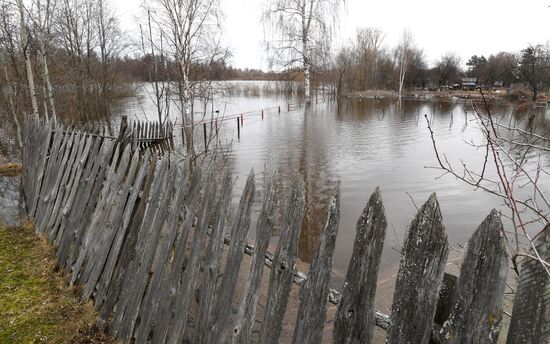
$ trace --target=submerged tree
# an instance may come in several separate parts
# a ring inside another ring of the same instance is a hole
[[[279,65],[285,68],[294,68],[299,66],[303,70],[304,86],[304,91],[307,105],[311,103],[311,68],[314,60],[323,60],[327,55],[333,32],[338,16],[340,0],[268,0],[268,9],[264,11],[263,18],[270,35],[267,43],[272,63]]]

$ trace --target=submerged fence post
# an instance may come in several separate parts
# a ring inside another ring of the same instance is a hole
[[[204,138],[205,150],[206,152],[208,148],[207,135],[207,130],[206,123],[203,123],[203,130]]]
[[[240,115],[241,121],[241,127],[244,123],[244,118],[243,114]]]
[[[240,122],[238,117],[237,119],[237,129],[238,139],[240,139]]]
[[[264,119],[264,111],[262,108],[261,112],[262,120]]]

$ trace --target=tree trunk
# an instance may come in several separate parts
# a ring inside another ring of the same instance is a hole
[[[20,28],[21,42],[24,54],[26,65],[26,70],[31,101],[33,110],[33,114],[38,115],[39,113],[36,96],[35,89],[32,67],[30,55],[28,49],[28,40],[24,16],[24,9],[22,0],[18,0],[18,3],[20,15]]]
[[[0,62],[2,62],[4,74],[6,80],[8,96],[7,98],[9,110],[16,126],[16,132],[17,142],[20,148],[22,147],[21,127],[17,116],[17,112],[15,108],[15,104],[13,98],[13,89],[9,75],[7,65],[3,59],[3,58],[0,54]]]

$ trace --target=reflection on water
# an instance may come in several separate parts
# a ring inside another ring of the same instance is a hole
[[[450,162],[460,167],[462,162],[475,169],[481,168],[485,150],[467,143],[481,143],[483,137],[473,118],[472,112],[464,102],[433,102],[406,100],[398,107],[394,100],[347,100],[337,109],[336,104],[328,102],[315,105],[308,109],[286,112],[286,99],[272,96],[248,97],[233,96],[214,105],[226,116],[281,105],[283,111],[279,114],[277,110],[266,111],[264,119],[257,113],[244,119],[240,140],[236,137],[236,120],[226,121],[219,131],[221,143],[233,143],[229,159],[234,175],[238,177],[234,190],[234,204],[236,205],[248,173],[252,167],[256,171],[260,194],[263,186],[262,173],[267,169],[277,169],[279,188],[284,191],[297,175],[305,184],[307,211],[299,244],[300,258],[305,261],[311,261],[318,244],[320,231],[325,222],[325,211],[331,192],[337,181],[341,181],[341,219],[333,265],[336,270],[345,271],[352,252],[356,222],[368,198],[377,185],[381,187],[389,226],[382,262],[382,269],[395,265],[399,258],[397,251],[415,211],[433,192],[437,193],[450,243],[465,242],[492,208],[502,208],[502,201],[487,193],[475,189],[432,167],[437,164],[424,114],[430,120],[440,152],[446,155]],[[121,112],[139,117],[145,112],[154,114],[152,105],[145,96],[139,103],[131,100],[124,104]],[[521,126],[527,121],[515,116],[510,105],[491,105],[491,111],[506,123],[518,121]],[[257,196],[254,211],[255,216],[259,214],[261,196]],[[203,128],[196,133],[196,140],[199,151]],[[544,122],[544,114],[533,121],[540,127]],[[550,184],[547,179],[540,182],[548,189]],[[488,170],[488,176],[494,176],[494,171]],[[255,235],[253,227],[249,238]]]

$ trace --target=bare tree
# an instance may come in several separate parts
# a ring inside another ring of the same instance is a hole
[[[396,63],[398,70],[399,74],[398,85],[398,99],[401,100],[403,85],[405,81],[405,78],[411,57],[414,43],[413,41],[412,34],[408,30],[404,30],[402,34],[400,42],[396,49],[395,56],[396,54]]]
[[[544,165],[543,158],[550,151],[548,133],[537,133],[532,130],[525,130],[512,121],[512,116],[506,123],[505,116],[495,117],[492,113],[480,90],[483,99],[481,103],[472,102],[474,119],[483,135],[482,142],[470,142],[469,144],[484,151],[482,158],[481,168],[477,169],[471,168],[461,159],[458,166],[450,162],[449,157],[443,152],[439,151],[436,142],[435,134],[429,119],[425,115],[438,165],[434,168],[444,170],[444,175],[449,174],[467,184],[496,196],[502,200],[510,212],[501,214],[509,219],[513,227],[511,232],[504,231],[502,235],[507,239],[508,251],[516,273],[519,273],[517,261],[519,257],[526,257],[539,261],[546,272],[550,275],[550,263],[540,256],[534,244],[534,240],[550,222],[550,198],[542,187],[541,180],[549,176],[548,167]],[[531,250],[535,253],[532,257],[527,252]]]
[[[448,86],[458,79],[460,72],[461,74],[460,65],[460,57],[453,52],[449,52],[444,54],[439,61],[437,61],[434,69],[439,86]]]
[[[300,66],[303,72],[305,101],[307,105],[311,103],[311,72],[312,62],[317,59],[322,59],[329,49],[331,40],[338,16],[340,0],[268,0],[268,9],[263,12],[263,20],[271,37],[268,39],[267,46],[273,63],[281,65],[285,68],[291,68]]]
[[[51,39],[51,33],[53,13],[55,5],[55,1],[47,0],[43,4],[40,0],[36,0],[33,4],[33,9],[36,11],[30,17],[34,25],[34,31],[38,42],[40,53],[40,59],[42,66],[45,92],[44,97],[44,102],[48,102],[52,116],[56,116],[56,111],[52,84],[50,79],[50,75],[47,58]],[[45,103],[44,110],[46,114],[48,113],[47,106]]]
[[[517,69],[518,75],[520,80],[528,84],[529,87],[533,93],[532,101],[536,101],[539,93],[550,85],[550,57],[548,53],[541,44],[534,46],[530,46],[523,50],[518,60],[519,61]]]
[[[192,80],[191,76],[192,66],[196,64],[207,63],[214,60],[219,56],[225,56],[226,50],[222,48],[220,37],[222,15],[219,0],[154,0],[147,9],[154,14],[155,33],[150,35],[159,37],[165,33],[166,41],[165,50],[177,64],[178,78],[176,82],[181,110],[188,152],[194,152],[193,135],[194,122],[193,103],[200,84],[197,80]]]
[[[28,82],[29,91],[32,105],[33,112],[35,115],[39,115],[38,104],[36,95],[35,86],[31,58],[30,54],[28,40],[29,42],[28,36],[25,18],[25,9],[23,4],[23,0],[18,0],[18,4],[20,17],[20,25],[21,47],[24,55]]]

